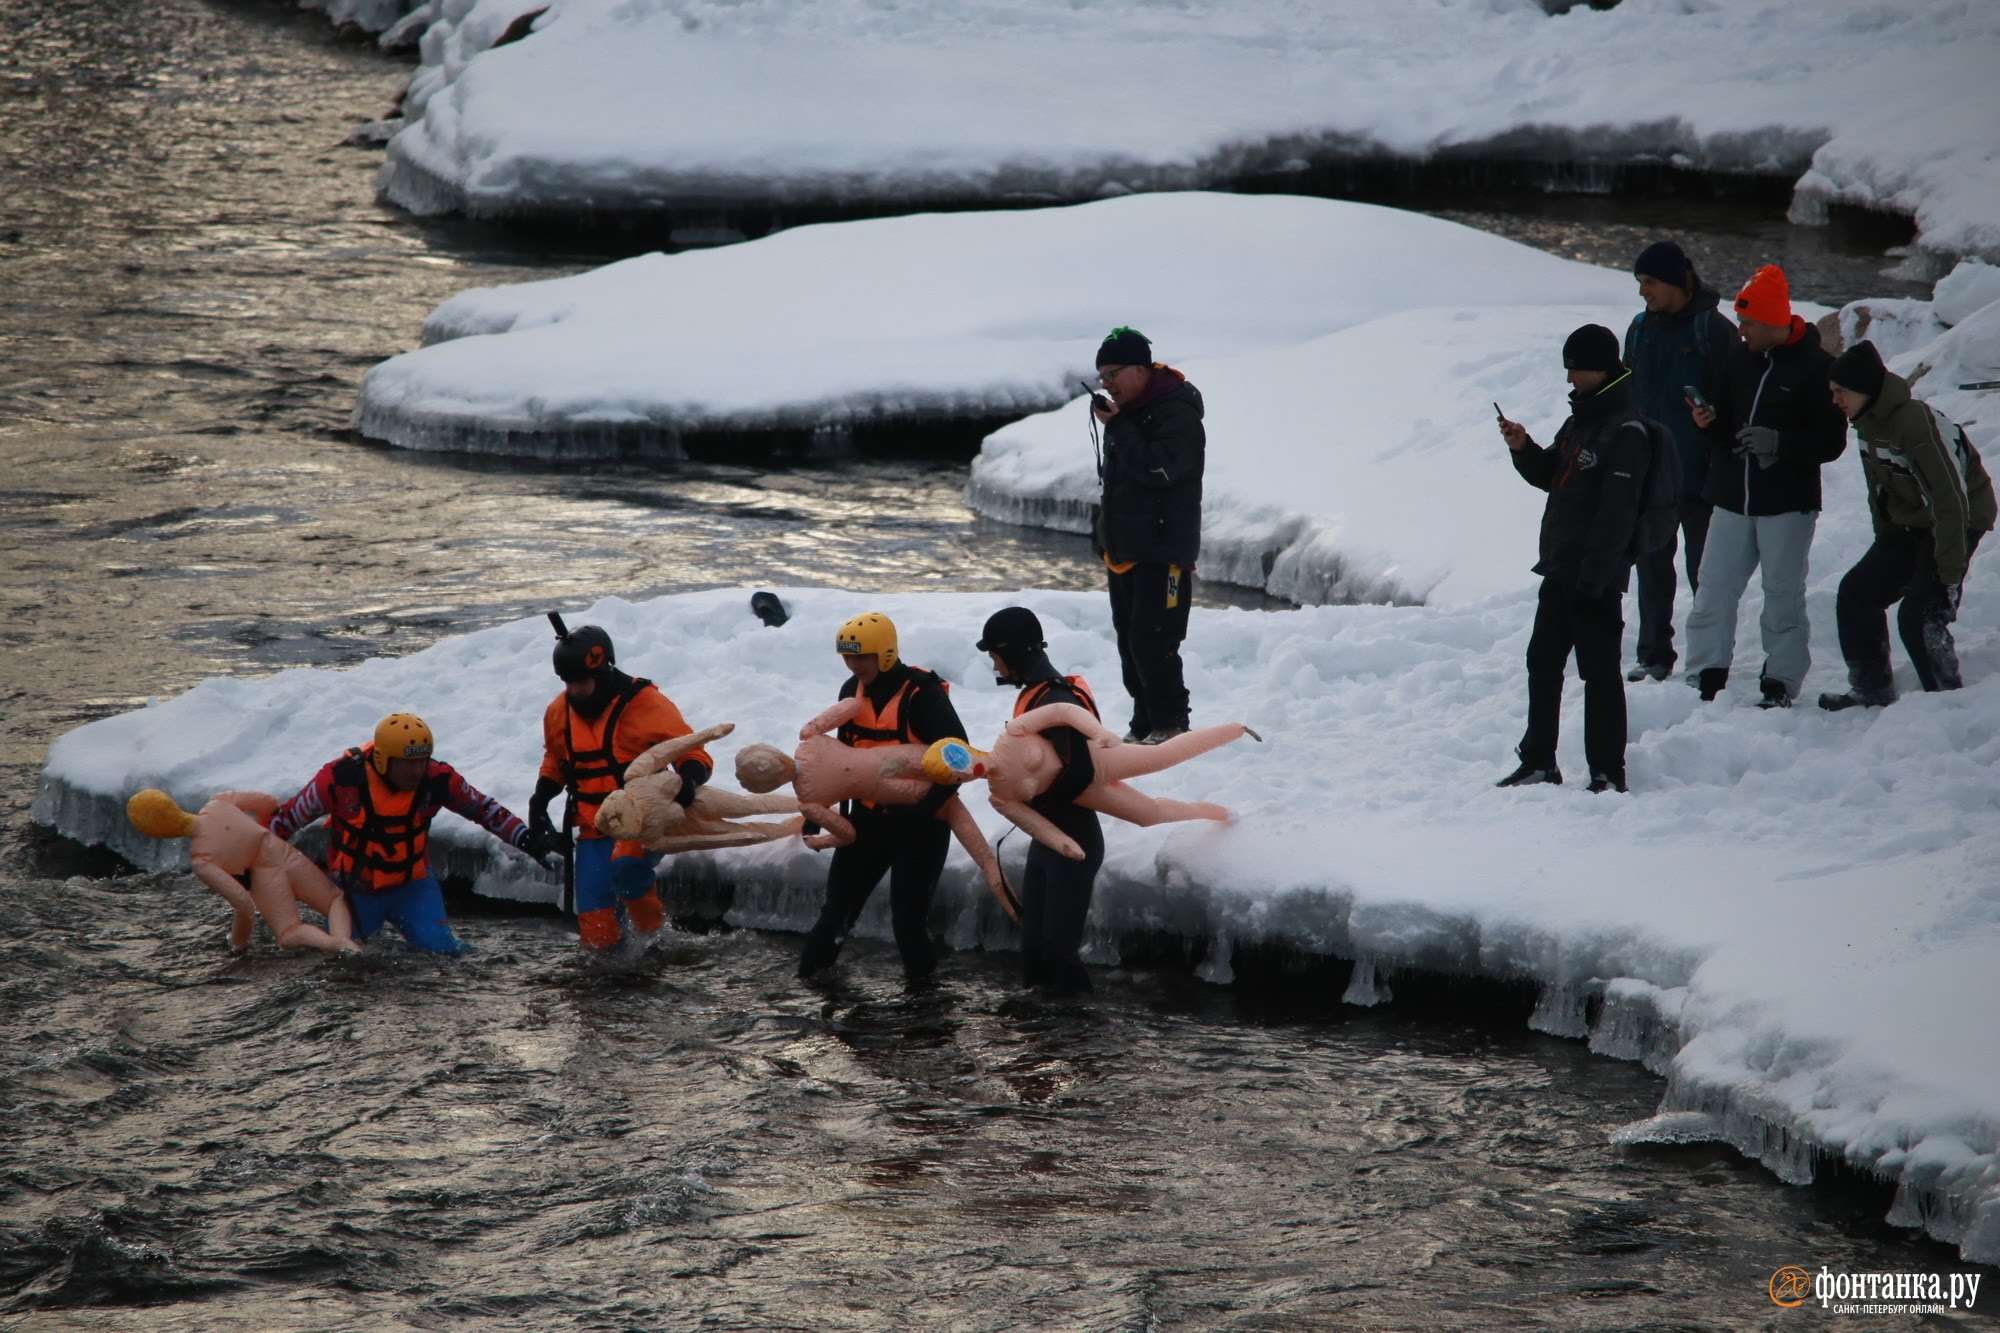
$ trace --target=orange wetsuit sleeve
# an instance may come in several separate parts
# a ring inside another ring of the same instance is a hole
[[[560,695],[546,707],[543,722],[545,753],[538,775],[561,783],[567,781],[566,766],[569,756],[564,724],[565,718],[564,699]]]
[[[649,748],[662,741],[690,734],[693,730],[674,703],[656,688],[642,691],[632,699],[620,721],[614,744],[614,755],[622,763],[628,763]],[[699,761],[712,772],[714,767],[713,759],[704,748],[698,748],[683,758]]]

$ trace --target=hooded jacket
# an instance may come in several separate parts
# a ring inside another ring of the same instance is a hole
[[[1832,402],[1828,374],[1833,358],[1823,349],[1817,329],[1794,314],[1792,339],[1761,355],[1744,346],[1732,357],[1715,399],[1716,421],[1707,431],[1709,471],[1702,498],[1738,515],[1765,516],[1796,512],[1817,512],[1823,503],[1819,467],[1838,458],[1846,448],[1846,419]],[[1776,429],[1780,438],[1776,463],[1765,469],[1748,452],[1738,452],[1735,434],[1746,425]]]
[[[1541,526],[1539,558],[1533,572],[1592,595],[1625,590],[1633,560],[1632,551],[1651,451],[1650,436],[1634,405],[1629,371],[1587,395],[1571,394],[1572,413],[1547,449],[1530,440],[1510,456],[1517,471],[1526,481],[1549,494]]]
[[[1176,370],[1157,365],[1144,393],[1105,423],[1101,506],[1097,538],[1106,556],[1114,562],[1170,563],[1192,568],[1199,556],[1205,446],[1204,407],[1200,392]]]
[[[1693,419],[1684,389],[1692,385],[1714,402],[1730,367],[1744,352],[1737,328],[1719,312],[1719,293],[1701,284],[1681,311],[1669,313],[1642,311],[1630,322],[1624,341],[1624,363],[1631,368],[1635,402],[1640,413],[1669,427],[1679,448],[1681,495],[1689,500],[1701,498],[1709,467],[1709,443]]]
[[[1997,518],[1994,487],[1979,456],[1959,428],[1934,407],[1913,399],[1906,379],[1888,372],[1881,390],[1854,420],[1875,530],[1879,535],[1887,526],[1931,531],[1939,581],[1949,585],[1963,582],[1971,536],[1993,530]]]

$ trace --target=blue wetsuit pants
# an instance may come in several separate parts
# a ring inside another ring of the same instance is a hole
[[[447,923],[441,886],[433,876],[426,876],[388,890],[368,891],[343,882],[358,939],[365,941],[378,932],[385,921],[394,924],[409,944],[420,951],[450,956],[461,954],[465,949]]]

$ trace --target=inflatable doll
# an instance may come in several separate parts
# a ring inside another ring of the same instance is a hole
[[[929,794],[934,784],[923,772],[924,746],[915,744],[854,748],[840,742],[831,733],[858,713],[861,700],[850,697],[815,717],[801,729],[799,746],[793,757],[763,743],[743,748],[736,760],[737,781],[749,792],[771,792],[788,783],[794,787],[801,813],[825,831],[805,838],[806,846],[819,850],[848,845],[855,837],[853,826],[832,807],[852,798],[887,805],[914,805]],[[988,885],[1010,917],[1018,921],[1018,904],[994,853],[956,793],[937,812],[980,869]]]
[[[1090,743],[1095,779],[1075,800],[1080,806],[1141,826],[1200,819],[1227,821],[1232,817],[1225,807],[1209,802],[1188,802],[1152,797],[1126,785],[1123,779],[1163,770],[1249,735],[1261,742],[1260,735],[1240,723],[1193,730],[1156,744],[1126,743],[1087,710],[1068,703],[1038,707],[1010,721],[987,753],[956,740],[939,741],[926,751],[921,770],[933,781],[942,783],[986,779],[993,808],[1037,841],[1071,859],[1082,859],[1082,848],[1028,805],[1047,788],[1062,767],[1054,749],[1039,733],[1051,726],[1072,727]]]
[[[214,796],[194,815],[183,810],[163,791],[148,788],[132,796],[127,807],[129,821],[141,832],[158,839],[189,837],[192,872],[233,907],[235,915],[229,942],[238,951],[249,946],[257,913],[261,913],[281,949],[310,948],[331,952],[360,950],[351,937],[351,914],[344,895],[309,858],[265,828],[280,802],[265,793],[230,791]],[[296,903],[304,902],[327,917],[328,928],[324,930],[301,921]],[[236,877],[247,873],[251,883],[247,892]]]
[[[734,724],[725,723],[664,741],[639,754],[626,768],[623,786],[605,797],[596,814],[596,828],[615,838],[640,842],[650,851],[668,853],[745,846],[789,837],[799,832],[804,820],[795,818],[779,822],[734,823],[747,815],[798,814],[799,803],[791,797],[733,792],[704,784],[690,805],[683,806],[678,799],[683,781],[673,766],[688,753],[733,732]]]

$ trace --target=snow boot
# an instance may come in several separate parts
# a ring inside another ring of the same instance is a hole
[[[1761,709],[1790,708],[1793,702],[1791,695],[1782,682],[1768,677],[1760,679],[1761,700],[1757,706]]]
[[[1858,707],[1871,708],[1884,707],[1894,702],[1896,697],[1893,691],[1880,692],[1851,689],[1843,694],[1822,693],[1818,701],[1819,707],[1832,713]]]
[[[1703,668],[1699,674],[1696,683],[1702,702],[1712,702],[1726,687],[1729,671],[1727,667],[1712,668]]]
[[[1156,745],[1181,735],[1187,734],[1189,729],[1184,726],[1161,727],[1148,734],[1141,743],[1148,745]]]
[[[1628,789],[1623,775],[1615,775],[1603,773],[1593,773],[1587,791],[1594,794],[1612,791],[1619,793],[1626,793]]]
[[[1667,679],[1672,669],[1670,665],[1640,663],[1630,669],[1626,676],[1627,681],[1635,683],[1650,679],[1660,681]]]
[[[1553,764],[1543,767],[1525,761],[1515,770],[1495,783],[1496,787],[1505,788],[1541,784],[1561,785],[1563,780],[1560,771]]]

